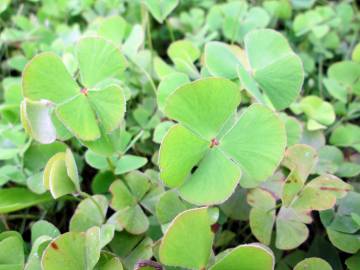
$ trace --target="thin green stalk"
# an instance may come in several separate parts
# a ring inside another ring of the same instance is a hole
[[[6,230],[10,230],[10,228],[7,222],[7,220],[5,216],[4,215],[0,215],[0,218],[2,222],[3,223]]]
[[[30,214],[15,214],[13,215],[9,215],[7,218],[7,220],[22,219],[38,219],[38,216]]]
[[[324,98],[323,97],[323,82],[322,84],[323,78],[323,58],[321,57],[319,62],[318,77],[318,86],[320,97]]]
[[[166,25],[170,35],[171,41],[174,42],[175,40],[174,32],[172,27],[168,19],[166,19]]]
[[[112,158],[107,157],[106,159],[111,171],[114,172],[115,170],[115,166],[111,159]]]

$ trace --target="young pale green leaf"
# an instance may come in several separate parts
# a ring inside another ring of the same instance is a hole
[[[36,140],[41,143],[46,144],[50,144],[56,140],[56,130],[53,124],[51,119],[50,110],[48,102],[43,100],[39,101],[33,101],[26,99],[24,99],[21,104],[21,119],[26,131]]]
[[[312,257],[314,258],[309,258],[305,259],[300,262],[295,266],[294,270],[332,270],[332,268],[325,260],[318,258]]]
[[[72,193],[76,191],[76,188],[74,184],[68,175],[65,160],[65,154],[61,155],[57,155],[57,157],[52,163],[49,175],[49,189],[52,196],[56,199],[64,195]]]
[[[43,174],[43,185],[47,191],[48,190],[50,189],[50,172],[55,161],[64,156],[64,153],[62,152],[57,152],[59,153],[55,153],[52,157],[50,157],[45,166]]]
[[[275,263],[275,259],[273,254],[271,250],[267,247],[260,244],[253,243],[255,244],[241,245],[229,251],[225,251],[226,253],[220,259],[216,261],[214,265],[209,268],[209,270],[235,270],[239,269],[254,270],[260,269],[267,270],[273,270]]]
[[[80,186],[78,172],[76,164],[73,156],[70,150],[68,148],[65,153],[63,152],[56,153],[53,157],[50,158],[45,167],[43,175],[43,184],[46,189],[49,190],[52,195],[55,199],[67,194],[75,192],[80,190]]]
[[[81,39],[76,46],[76,53],[79,64],[80,74],[82,84],[87,88],[95,87],[97,84],[105,80],[113,78],[118,78],[126,68],[127,64],[125,58],[117,47],[110,42],[104,39],[95,37],[87,37]]]
[[[37,194],[33,193],[26,188],[16,187],[10,188],[4,188],[0,189],[0,213],[5,214],[3,213],[8,213],[27,208],[43,203],[47,202],[52,200],[50,193],[41,194]]]
[[[163,22],[177,6],[179,2],[179,0],[143,0],[144,3],[152,15],[159,23],[163,23]]]
[[[69,147],[67,148],[65,152],[65,162],[67,173],[70,179],[71,179],[75,186],[78,192],[79,190],[80,192],[80,182],[79,175],[76,162],[73,154]]]
[[[168,228],[161,242],[159,250],[160,262],[166,265],[173,266],[195,269],[202,269],[206,267],[210,256],[212,243],[213,241],[214,235],[211,230],[211,220],[208,212],[208,208],[198,208],[185,211],[179,214],[172,222]]]

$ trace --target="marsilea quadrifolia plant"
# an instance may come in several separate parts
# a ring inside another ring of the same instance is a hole
[[[336,112],[330,103],[315,95],[298,99],[304,83],[304,64],[282,33],[264,28],[277,19],[291,17],[291,6],[288,1],[266,1],[265,8],[251,7],[245,2],[236,1],[215,5],[210,12],[205,26],[201,10],[181,15],[178,24],[180,28],[193,20],[201,31],[189,33],[186,38],[177,41],[167,17],[179,4],[178,0],[156,1],[144,0],[141,10],[143,25],[131,25],[120,16],[112,16],[91,24],[76,44],[58,50],[62,40],[36,55],[23,67],[21,84],[15,91],[19,91],[20,115],[10,106],[5,108],[8,119],[19,117],[30,140],[17,129],[12,131],[20,146],[21,171],[28,176],[21,184],[26,184],[32,192],[25,188],[16,187],[0,190],[0,214],[8,213],[39,204],[46,212],[52,209],[66,232],[46,220],[40,220],[32,224],[26,253],[21,233],[13,231],[0,232],[0,269],[53,270],[173,270],[177,269],[210,270],[274,270],[291,269],[281,258],[281,252],[297,248],[309,238],[309,226],[319,215],[331,243],[344,252],[355,254],[359,249],[360,212],[353,205],[360,202],[359,197],[350,184],[337,177],[355,175],[356,166],[334,146],[317,147],[311,134],[300,142],[302,130],[321,131],[336,121]],[[334,99],[345,103],[359,93],[358,62],[344,61],[331,66],[323,82]],[[150,25],[150,14],[159,23],[167,23],[173,40],[168,48],[166,56],[157,56],[153,48]],[[334,145],[359,149],[360,142],[347,134],[360,132],[355,125],[340,123],[331,134],[330,140]],[[306,256],[300,250],[295,263],[289,264],[296,270],[332,270],[331,266],[323,259]],[[310,30],[299,17],[295,26],[296,34],[302,36],[311,31],[319,34],[319,28]],[[286,113],[288,108],[296,115],[304,115],[305,125]],[[145,36],[142,26],[146,26],[149,50],[142,48]],[[138,98],[137,91],[142,88],[151,90],[144,97]],[[236,237],[245,233],[249,235],[240,245]],[[214,41],[221,33],[228,42]],[[137,144],[151,139],[158,145]],[[63,213],[71,211],[71,220],[61,217]],[[92,168],[83,173],[84,162]],[[0,155],[13,157],[10,151]],[[47,15],[51,7],[41,11]],[[11,166],[6,168],[16,175]],[[7,81],[9,87],[16,83]],[[244,222],[249,224],[238,228]]]

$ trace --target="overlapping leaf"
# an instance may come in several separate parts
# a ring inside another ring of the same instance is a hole
[[[258,102],[267,104],[266,97],[278,111],[287,108],[297,97],[301,89],[304,78],[302,63],[300,59],[292,50],[286,39],[282,35],[272,30],[264,29],[262,30],[254,30],[247,34],[244,39],[246,55],[249,66],[245,66],[227,46],[218,42],[211,42],[206,45],[205,52],[205,58],[206,66],[212,75],[219,76],[226,76],[231,79],[238,75],[243,86]],[[267,96],[265,97],[261,94],[260,90]],[[219,52],[224,57],[218,57]],[[230,63],[227,67],[225,63]]]

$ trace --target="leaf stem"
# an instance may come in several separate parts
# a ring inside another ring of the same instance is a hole
[[[111,171],[114,172],[115,170],[115,166],[110,157],[107,157],[106,159]]]
[[[171,42],[174,42],[175,40],[174,32],[172,27],[168,19],[166,19],[166,25],[170,36]]]
[[[318,78],[318,85],[320,97],[324,98],[323,97],[323,87],[322,83],[323,79],[323,59],[321,56],[319,61]]]

